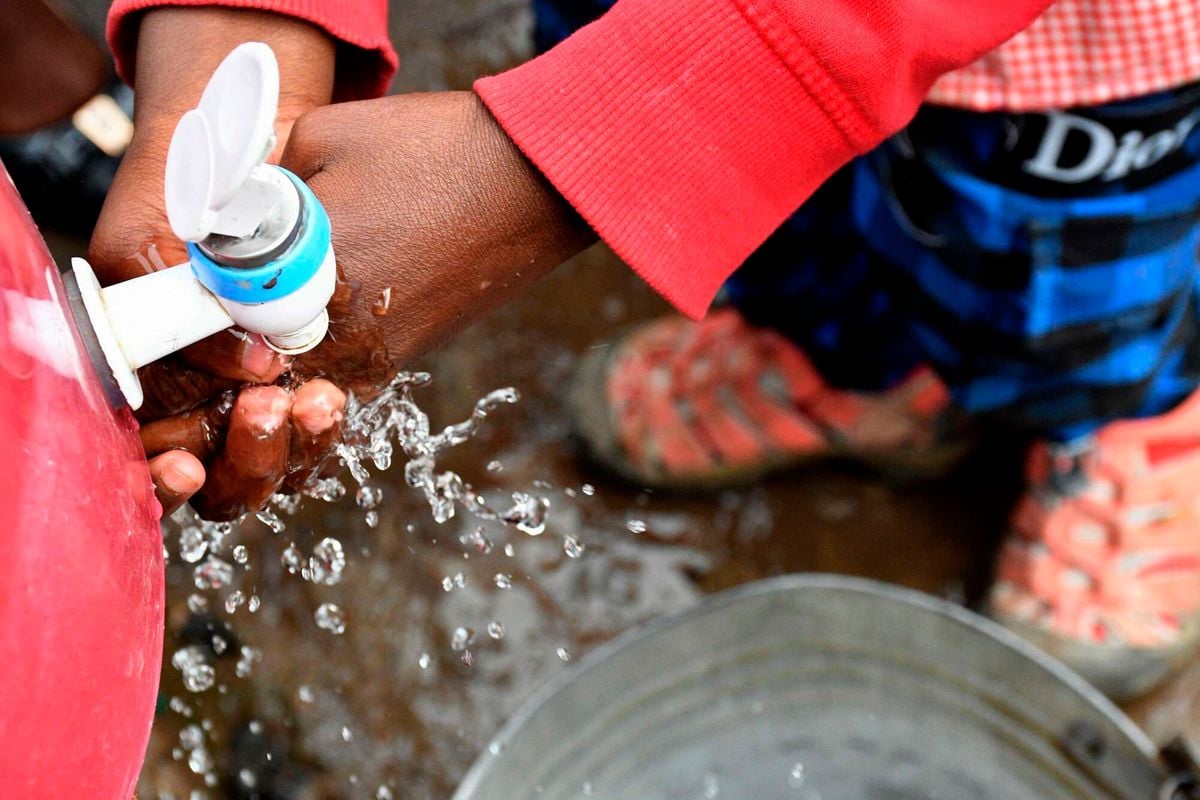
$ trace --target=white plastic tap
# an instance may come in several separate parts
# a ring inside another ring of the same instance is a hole
[[[272,50],[266,44],[250,42],[233,49],[214,72],[196,108],[187,112],[177,124],[168,153],[165,178],[166,211],[172,230],[188,246],[188,262],[107,287],[101,287],[86,259],[72,259],[74,286],[67,286],[86,343],[103,380],[106,367],[121,395],[136,410],[144,399],[136,369],[233,325],[263,336],[268,345],[281,353],[300,354],[318,345],[328,330],[327,306],[336,285],[336,270],[327,213],[304,183],[285,169],[264,163],[275,144],[274,128],[279,88],[278,66]]]

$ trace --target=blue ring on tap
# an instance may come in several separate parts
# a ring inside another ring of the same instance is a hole
[[[193,241],[186,244],[192,270],[201,284],[218,297],[243,304],[260,304],[285,297],[303,287],[318,271],[331,247],[331,226],[328,216],[320,202],[305,183],[287,169],[276,167],[286,174],[300,193],[300,230],[296,239],[281,256],[260,266],[251,268],[233,268],[218,263],[209,258]]]

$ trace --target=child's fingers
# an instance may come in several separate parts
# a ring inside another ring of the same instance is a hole
[[[154,484],[156,496],[163,509],[163,516],[169,515],[186,502],[205,482],[205,468],[195,456],[185,452],[176,450],[160,454],[149,461],[150,474]]]
[[[206,461],[214,455],[222,440],[232,407],[232,393],[224,393],[211,401],[189,412],[149,422],[142,425],[139,431],[144,451],[149,458],[170,450],[184,450],[194,455],[202,461]]]
[[[312,477],[318,474],[333,456],[333,448],[341,433],[341,423],[346,401],[345,393],[329,381],[322,379],[315,379],[307,382],[296,390],[291,410],[292,431],[288,469],[290,473],[285,485],[288,489],[299,490]]]
[[[209,519],[233,519],[246,511],[260,509],[281,485],[286,475],[291,435],[289,416],[293,398],[285,389],[272,386],[258,386],[243,390],[236,401],[230,419],[224,445],[208,468],[208,479],[203,489],[193,500],[193,506],[202,517]]]

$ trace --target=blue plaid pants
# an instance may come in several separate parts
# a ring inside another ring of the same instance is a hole
[[[884,389],[922,363],[934,366],[961,407],[1054,439],[1071,441],[1114,419],[1155,415],[1170,409],[1200,386],[1200,223],[1200,88],[1194,85],[1133,100],[1084,109],[1018,114],[925,107],[905,132],[843,168],[761,247],[727,283],[723,296],[754,323],[776,329],[798,343],[833,384],[864,390]],[[545,49],[606,10],[612,0],[537,0],[537,44]]]

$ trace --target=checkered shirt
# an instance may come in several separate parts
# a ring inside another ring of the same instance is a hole
[[[1200,0],[1058,0],[1029,28],[968,67],[949,73],[937,81],[927,99],[932,103],[977,110],[1029,111],[1099,104],[1143,95],[1185,84],[1200,78]]]

